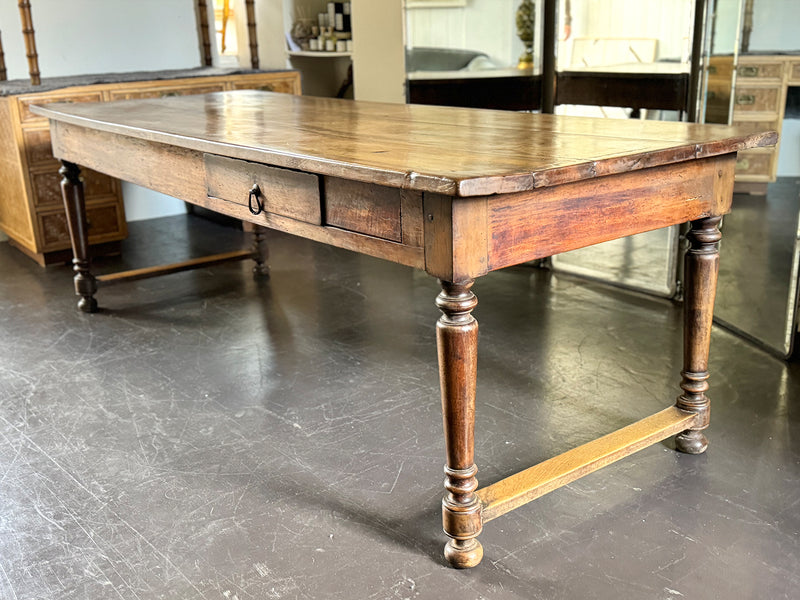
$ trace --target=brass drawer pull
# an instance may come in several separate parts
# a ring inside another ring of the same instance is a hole
[[[249,191],[248,206],[250,211],[252,215],[257,215],[261,214],[264,210],[264,206],[261,200],[262,195],[259,186],[255,183]],[[255,206],[253,205],[255,200]]]
[[[745,77],[757,77],[759,73],[759,67],[755,66],[740,66],[738,69],[738,75]]]
[[[713,65],[709,65],[707,69],[709,75],[716,75],[717,73],[717,67]]]
[[[737,163],[736,165],[736,169],[741,170],[745,170],[749,169],[750,163],[749,165],[749,160],[745,158],[746,159],[740,159]]]
[[[736,105],[754,105],[756,101],[755,95],[751,94],[741,94],[736,97]]]

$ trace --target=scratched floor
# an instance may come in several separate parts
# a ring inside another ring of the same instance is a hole
[[[5,243],[0,244],[0,598],[6,600],[333,598],[596,599],[795,599],[800,588],[800,372],[718,328],[713,332],[711,448],[704,457],[674,454],[670,442],[656,445],[486,525],[484,563],[464,573],[443,565],[439,515],[443,454],[433,329],[437,283],[421,272],[275,233],[271,243],[272,281],[255,283],[245,262],[108,288],[98,295],[103,312],[89,316],[75,311],[68,267],[40,268]],[[670,303],[526,268],[491,273],[476,284],[480,330],[477,450],[480,480],[487,483],[661,409],[676,397],[680,357],[679,310]],[[242,233],[191,216],[132,223],[124,258],[130,266],[242,245]],[[104,260],[97,270],[113,270],[120,261]]]

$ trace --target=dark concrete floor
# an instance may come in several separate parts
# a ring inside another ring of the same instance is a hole
[[[98,295],[103,312],[89,316],[76,311],[68,267],[42,269],[6,244],[0,244],[0,598],[6,600],[330,598],[609,599],[799,598],[800,583],[800,370],[715,327],[711,360],[713,415],[710,449],[703,457],[676,454],[670,442],[658,444],[486,525],[484,563],[465,573],[444,566],[439,512],[443,454],[434,335],[436,282],[421,272],[275,233],[271,238],[273,279],[265,285],[254,282],[244,262],[112,287]],[[480,323],[477,452],[480,480],[488,483],[672,404],[679,388],[680,308],[664,301],[523,267],[490,274],[475,285]],[[125,260],[133,266],[241,245],[242,233],[194,218],[174,217],[132,224]],[[114,270],[119,259],[101,261],[99,270]]]

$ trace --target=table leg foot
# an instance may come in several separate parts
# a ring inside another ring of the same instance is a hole
[[[476,538],[465,540],[458,540],[452,539],[445,544],[444,555],[449,564],[455,568],[471,568],[477,566],[481,561],[483,557],[483,548],[480,542]]]
[[[255,264],[253,268],[253,276],[257,279],[268,279],[270,275],[269,267],[267,263],[268,257],[268,246],[266,240],[266,228],[255,225],[253,234],[254,238],[252,247],[253,257]]]
[[[722,217],[709,217],[692,222],[692,227],[687,236],[690,245],[685,257],[684,328],[684,358],[681,385],[682,392],[675,403],[678,409],[698,415],[694,426],[675,437],[676,449],[689,454],[701,454],[707,449],[708,441],[703,433],[710,421],[710,401],[706,394],[708,388],[708,362],[714,304],[719,266],[719,256],[718,243],[722,237],[718,227]]]
[[[441,282],[442,290],[435,303],[443,313],[437,323],[437,343],[446,452],[445,483],[446,493],[442,503],[443,529],[452,539],[445,548],[445,557],[454,567],[465,568],[476,566],[482,558],[482,547],[476,538],[482,530],[481,512],[482,506],[474,492],[478,486],[474,461],[474,431],[478,325],[470,311],[478,304],[475,296],[470,290],[473,280],[461,283]]]
[[[88,232],[88,225],[86,217],[84,186],[78,165],[62,160],[62,166],[59,171],[62,177],[61,186],[63,200],[67,217],[68,228],[74,256],[73,263],[75,294],[81,297],[78,303],[78,308],[84,312],[90,313],[98,311],[98,305],[94,295],[97,290],[97,283],[90,271],[90,262]]]
[[[678,434],[675,438],[676,449],[681,452],[689,454],[702,454],[708,448],[708,440],[702,431],[690,429]]]

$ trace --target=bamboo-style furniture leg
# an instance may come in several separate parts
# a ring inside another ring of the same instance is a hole
[[[441,282],[442,290],[435,301],[442,314],[437,323],[437,342],[446,453],[445,482],[446,493],[442,502],[443,529],[451,539],[444,549],[445,558],[455,567],[466,568],[475,566],[482,560],[483,548],[476,538],[482,529],[480,501],[474,493],[478,486],[476,476],[477,468],[474,462],[474,435],[478,324],[470,313],[477,304],[477,299],[470,289],[474,282],[470,280],[462,283]]]
[[[260,278],[268,278],[270,274],[269,267],[267,263],[269,254],[268,251],[268,246],[266,238],[266,228],[254,224],[253,233],[254,237],[253,239],[252,254],[255,265],[253,269],[254,276]]]
[[[68,226],[74,256],[73,263],[75,292],[82,298],[78,301],[78,306],[83,312],[97,312],[97,302],[94,296],[97,290],[97,283],[90,271],[90,263],[88,233],[88,226],[86,218],[84,188],[83,182],[78,165],[62,160],[62,166],[59,171],[62,177],[61,184],[62,195],[67,216]]]
[[[693,426],[677,435],[675,439],[677,450],[691,454],[700,454],[706,450],[708,443],[703,431],[709,425],[710,403],[706,393],[708,389],[708,361],[713,311],[719,266],[719,256],[718,243],[722,237],[718,227],[722,217],[709,217],[692,222],[692,227],[687,236],[690,246],[685,257],[684,326],[684,359],[681,386],[683,392],[677,399],[676,405],[679,409],[696,414],[697,418]]]
[[[40,85],[41,81],[35,39],[35,33],[32,16],[30,0],[19,0],[18,4],[22,26],[22,31],[26,49],[26,55],[28,62],[30,79],[32,86]]]

